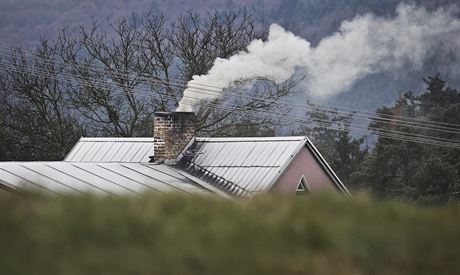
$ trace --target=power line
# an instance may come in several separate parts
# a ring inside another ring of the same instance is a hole
[[[411,133],[400,132],[400,133],[408,135],[419,136],[421,135],[419,135]],[[442,138],[427,136],[421,136],[423,137],[433,138],[442,140]],[[106,84],[105,87],[99,86],[97,87],[108,88],[108,87]],[[124,92],[121,92],[121,94],[124,94]],[[152,95],[150,92],[149,95]],[[371,130],[375,130],[373,129],[368,129]],[[378,130],[382,131],[381,129]],[[91,84],[91,85],[95,86],[92,84]],[[451,140],[446,140],[449,141]],[[446,141],[445,139],[444,141]]]
[[[397,121],[395,122],[391,121],[388,121],[394,125],[397,125],[409,127],[429,130],[456,134],[460,133],[460,131],[439,129],[431,127],[413,125],[403,124]],[[98,81],[91,80],[80,76],[69,75],[71,74],[60,73],[60,75],[64,77],[68,77],[67,79],[69,82],[71,78],[82,79],[80,80],[91,81],[87,83],[93,86],[98,83]],[[314,106],[309,108],[302,108],[305,106],[294,105],[299,106],[299,110],[312,110],[312,112],[318,112],[320,110],[332,113],[338,113],[332,110]],[[203,89],[197,90],[193,87],[187,87],[193,90],[197,93],[208,94],[206,95],[214,96],[214,91],[207,89]],[[262,98],[256,98],[252,96],[248,96],[243,94],[236,94],[238,97],[245,98],[267,103],[267,100]],[[151,81],[140,81],[153,85],[161,86],[165,87],[165,83],[153,80]],[[37,74],[37,70],[35,68],[31,70],[32,69],[26,68],[25,70],[23,66],[18,66],[23,68],[23,71],[29,73],[32,71]],[[18,70],[17,66],[6,65],[11,67],[11,69]],[[184,86],[173,84],[173,86],[178,87],[182,89],[185,88]],[[292,107],[291,104],[288,105],[281,103],[278,105],[284,105],[287,107]],[[350,115],[356,116],[356,114],[350,112],[349,116]],[[375,119],[382,123],[380,118]],[[40,72],[43,75],[44,70],[40,70]],[[270,100],[269,104],[275,103],[271,100]],[[106,84],[105,82],[99,81],[99,83]],[[55,77],[54,72],[51,72],[54,74],[51,76]],[[162,92],[156,92],[160,94]],[[386,120],[385,123],[389,123]]]
[[[460,133],[460,129],[450,127],[438,126],[424,126],[419,123],[410,122],[385,118],[379,117],[373,117],[367,116],[363,117],[354,112],[341,112],[334,109],[324,108],[317,106],[308,107],[303,105],[299,105],[294,103],[288,105],[282,102],[277,104],[286,106],[287,107],[298,107],[298,110],[301,110],[313,112],[325,111],[331,113],[339,113],[353,116],[355,118],[357,117],[362,119],[366,119],[370,121],[377,121],[381,123],[390,123],[393,125],[398,125],[408,127],[441,132],[458,134]],[[147,80],[137,79],[141,83],[147,83],[151,85],[164,86],[162,87],[171,88],[164,85],[167,85],[182,88],[186,88],[185,86],[172,83],[167,84],[163,81],[155,80]],[[239,97],[262,102],[267,102],[267,99],[260,98],[256,98],[253,96],[249,96],[245,94],[239,94],[233,91],[227,91],[227,94],[234,94]],[[215,97],[220,95],[214,90],[199,88],[199,90],[195,90],[195,92],[209,95]],[[11,69],[17,69],[17,67],[21,67],[26,70],[23,72],[37,71],[37,68],[30,69],[23,65],[4,64],[3,66],[10,66]],[[71,78],[83,79],[83,77],[59,72],[60,75],[67,76]],[[194,86],[189,86],[188,88],[194,89]],[[47,71],[53,73],[53,78],[55,71]],[[270,100],[269,104],[273,104],[274,102]],[[92,81],[91,85],[94,85],[94,80],[91,80]],[[42,70],[39,72],[44,72],[48,70]],[[105,82],[101,81],[100,82],[105,84]],[[86,78],[89,82],[90,79]],[[174,101],[178,99],[175,98]]]
[[[421,136],[424,138],[428,137],[429,138],[437,138],[435,137]],[[49,75],[44,75],[42,72],[42,76],[48,77],[47,76]],[[151,92],[149,95],[150,96],[152,96]],[[122,91],[121,93],[123,94],[124,92]],[[405,134],[409,134],[407,133],[402,133]],[[53,77],[55,77],[54,74]],[[104,87],[107,88],[107,87],[108,86]],[[412,134],[410,133],[409,133],[410,135]],[[92,85],[91,82],[90,84]],[[438,142],[440,141],[439,139]],[[234,108],[233,110],[235,110]],[[283,115],[285,115],[284,113]],[[449,141],[450,143],[450,140]]]
[[[444,147],[453,148],[460,148],[459,144],[451,143],[439,142],[434,140],[426,139],[421,139],[417,138],[417,139],[411,137],[407,137],[390,133],[380,132],[377,131],[374,135],[378,135],[379,137],[408,142],[413,142],[430,145],[436,145]],[[357,130],[352,127],[351,126],[349,130],[338,127],[332,127],[327,123],[322,122],[318,122],[318,120],[314,119],[302,119],[298,118],[298,119],[289,118],[285,121],[292,122],[301,122],[305,123],[310,122],[314,122],[323,127],[327,129],[339,131],[349,131],[353,133],[364,134],[369,134],[367,131]],[[251,116],[263,119],[268,117],[265,115],[254,113],[255,112],[250,113],[242,108],[241,109],[237,109],[239,113],[245,113]],[[210,109],[225,110],[230,111],[235,109],[230,108],[221,106],[217,107],[209,106]],[[266,113],[266,111],[262,111],[262,113]]]

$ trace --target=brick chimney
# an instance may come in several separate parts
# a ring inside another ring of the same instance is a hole
[[[195,134],[195,114],[192,112],[156,112],[154,115],[154,127],[153,131],[154,141],[154,152],[153,161],[162,161],[175,160]]]

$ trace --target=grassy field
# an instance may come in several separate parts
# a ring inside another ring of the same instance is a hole
[[[328,274],[459,274],[460,266],[460,204],[437,207],[419,207],[392,202],[373,201],[363,195],[352,200],[328,195],[313,195],[298,197],[275,196],[261,197],[251,200],[229,201],[203,197],[163,196],[148,194],[139,197],[123,198],[66,196],[62,197],[47,197],[35,194],[9,195],[3,193],[0,197],[0,275],[19,274],[62,274],[66,275],[83,274]]]

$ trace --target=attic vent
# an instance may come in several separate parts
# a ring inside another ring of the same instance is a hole
[[[296,190],[296,194],[305,194],[310,192],[310,188],[309,185],[304,176],[302,176],[299,182],[298,186]]]

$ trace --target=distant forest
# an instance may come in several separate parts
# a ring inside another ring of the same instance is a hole
[[[48,0],[26,1],[0,1],[0,44],[32,46],[37,44],[42,37],[53,39],[60,28],[65,27],[72,29],[77,29],[81,26],[88,26],[90,17],[102,22],[109,17],[114,18],[127,15],[146,12],[163,13],[166,17],[174,19],[186,10],[193,10],[202,14],[214,10],[231,10],[246,9],[251,10],[256,14],[258,22],[265,24],[278,23],[287,29],[313,42],[317,42],[323,37],[337,30],[341,22],[352,18],[357,15],[370,12],[379,15],[389,15],[393,14],[397,5],[402,2],[412,3],[432,9],[443,6],[458,4],[457,0],[414,0],[410,1],[392,0],[350,0],[346,1],[324,0],[255,0],[251,1],[241,0],[201,0],[197,1],[179,0],[141,0],[133,1],[115,0],[109,1],[87,0],[76,1],[72,0]]]

